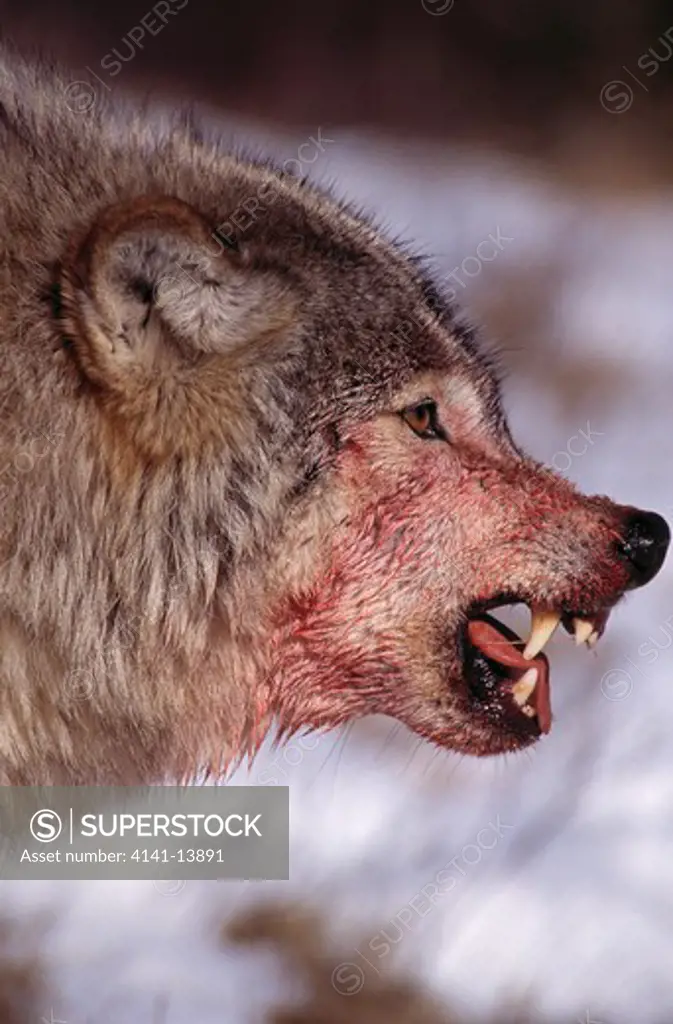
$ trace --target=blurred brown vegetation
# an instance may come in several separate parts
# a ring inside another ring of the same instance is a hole
[[[27,943],[25,935],[16,927],[4,922],[0,924],[0,1024],[26,1024],[40,1021],[39,1013],[45,997],[44,983],[40,960],[35,952],[35,936]]]
[[[459,1011],[451,1012],[441,1006],[417,985],[392,969],[382,973],[365,968],[361,976],[356,975],[363,965],[348,962],[354,957],[353,949],[340,951],[327,939],[325,926],[314,912],[297,905],[266,904],[251,910],[228,926],[223,937],[225,941],[245,945],[263,944],[281,956],[290,975],[301,981],[307,990],[306,998],[302,1005],[278,1007],[266,1018],[269,1024],[476,1024],[476,1017]],[[481,1019],[481,1024],[545,1024],[533,1007],[503,1007],[502,1011],[487,1020]],[[591,1019],[586,1010],[580,1010],[577,1018],[562,1024]],[[341,978],[345,984],[339,991]]]
[[[349,995],[340,990],[337,972],[353,954],[340,950],[328,937],[328,928],[317,913],[300,905],[270,903],[261,905],[241,915],[223,929],[223,943],[249,947],[263,945],[281,958],[288,980],[296,979],[307,997],[296,1005],[281,1005],[271,1010],[265,1020],[270,1024],[470,1024],[474,1018],[461,1012],[449,1012],[411,980],[396,972],[394,964],[382,975],[368,969],[359,991]],[[51,991],[42,961],[39,936],[4,922],[0,925],[0,1024],[37,1024],[41,1021],[62,1020],[61,1012],[54,1009],[60,1000],[55,991]],[[502,1012],[480,1024],[541,1024],[541,1017],[525,1009],[503,1008]],[[171,1024],[171,1001],[158,994],[146,1024]],[[82,1024],[102,1019],[98,1013],[86,1017]]]

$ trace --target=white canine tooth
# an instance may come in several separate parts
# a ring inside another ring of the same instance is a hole
[[[531,633],[523,653],[523,657],[528,660],[532,660],[540,653],[559,625],[561,618],[561,613],[549,610],[532,608]]]
[[[593,623],[590,621],[576,618],[573,620],[575,640],[577,646],[581,646],[582,644],[586,643],[595,631]]]
[[[590,648],[594,648],[598,642],[600,635],[598,631],[594,630],[588,638],[587,640],[587,644]]]
[[[512,687],[512,695],[516,703],[522,709],[534,691],[538,678],[538,670],[534,667],[527,670],[524,674]]]

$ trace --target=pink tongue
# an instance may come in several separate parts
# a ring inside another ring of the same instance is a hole
[[[489,616],[471,619],[468,624],[468,638],[470,643],[490,659],[511,670],[505,674],[516,682],[532,666],[538,670],[538,680],[531,701],[536,713],[540,730],[544,735],[550,731],[552,718],[550,699],[549,676],[549,666],[547,658],[542,654],[529,661],[523,657],[524,644],[515,633],[502,623]]]

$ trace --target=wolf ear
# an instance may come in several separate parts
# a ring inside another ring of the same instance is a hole
[[[200,356],[215,358],[220,374],[240,363],[241,357],[291,322],[293,303],[286,287],[268,273],[244,266],[239,252],[225,249],[200,214],[190,205],[171,197],[146,197],[106,209],[64,264],[61,285],[63,322],[83,372],[104,390],[129,395],[152,379],[170,378],[198,362]]]

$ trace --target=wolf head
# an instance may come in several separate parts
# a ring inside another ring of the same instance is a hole
[[[650,580],[662,564],[670,535],[660,516],[580,494],[564,479],[525,456],[510,436],[491,363],[415,260],[348,208],[291,175],[230,158],[183,125],[168,137],[143,120],[97,108],[82,117],[66,109],[67,80],[21,68],[4,85],[2,216],[8,275],[0,291],[4,361],[1,495],[6,522],[0,584],[0,760],[6,780],[136,781],[217,769],[239,752],[255,748],[274,719],[283,731],[334,725],[368,713],[387,713],[444,748],[479,754],[521,749],[550,728],[549,669],[541,647],[559,622],[594,643],[623,592]],[[530,605],[534,628],[526,645],[487,612],[513,601]],[[16,468],[32,452],[29,473]]]

